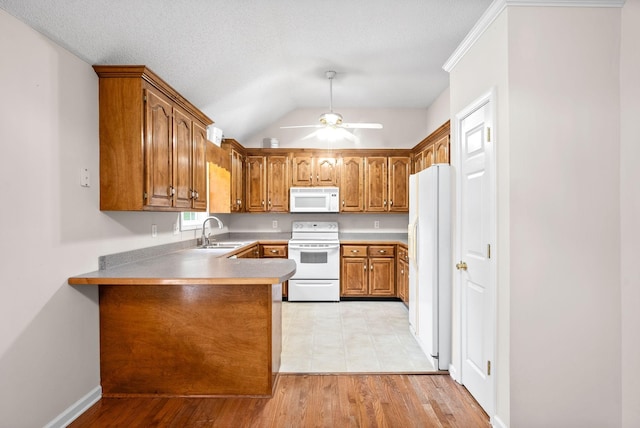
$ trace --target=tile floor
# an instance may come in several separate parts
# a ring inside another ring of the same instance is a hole
[[[435,372],[434,368],[422,351],[408,329],[408,310],[401,302],[347,301],[337,303],[325,302],[321,303],[309,302],[283,302],[283,347],[280,373],[414,373]]]

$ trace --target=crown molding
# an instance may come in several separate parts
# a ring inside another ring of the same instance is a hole
[[[621,8],[624,4],[626,0],[494,0],[453,53],[443,66],[444,71],[450,72],[461,59],[477,41],[504,9],[511,6],[516,7],[526,6],[533,7],[588,7],[611,8]]]

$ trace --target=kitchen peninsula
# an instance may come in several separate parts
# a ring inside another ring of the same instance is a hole
[[[280,365],[282,283],[295,273],[295,263],[287,259],[232,259],[220,257],[219,251],[209,251],[205,249],[186,249],[69,278],[70,285],[98,285],[100,303],[100,365],[103,396],[232,396],[236,395],[271,396]]]

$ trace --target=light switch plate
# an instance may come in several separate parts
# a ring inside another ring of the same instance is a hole
[[[85,167],[81,167],[80,172],[80,185],[83,187],[90,187],[90,174],[89,169]]]

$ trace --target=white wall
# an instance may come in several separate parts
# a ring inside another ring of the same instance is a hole
[[[429,107],[427,110],[426,118],[427,130],[427,136],[433,132],[443,124],[449,120],[450,120],[450,89],[448,86],[436,99]]]
[[[477,43],[450,74],[452,115],[490,86],[495,85],[498,92],[496,145],[498,160],[498,323],[498,354],[504,353],[504,344],[509,343],[509,380],[506,386],[503,369],[499,366],[497,415],[504,424],[515,427],[559,426],[575,427],[621,426],[621,376],[616,357],[620,351],[620,284],[619,111],[618,82],[620,9],[599,8],[509,7],[488,29],[503,34],[493,45]],[[506,63],[495,63],[495,48],[508,44]],[[510,400],[505,400],[505,387],[509,390]],[[506,295],[510,306],[509,310],[504,309]]]
[[[178,215],[165,213],[112,213],[99,211],[98,102],[98,79],[91,67],[0,9],[0,91],[3,101],[0,105],[2,155],[0,159],[0,181],[3,185],[3,207],[1,211],[0,256],[0,427],[41,427],[99,385],[99,346],[97,291],[95,287],[71,287],[66,282],[68,277],[98,269],[97,256],[191,238],[195,232],[173,235],[171,229]],[[80,188],[80,167],[90,167],[93,187]],[[152,222],[158,225],[158,238],[151,238],[150,230]]]
[[[281,126],[300,125],[314,125],[318,123],[318,117],[328,109],[315,109],[306,108],[294,110],[266,128],[256,133],[244,141],[239,141],[244,147],[262,147],[263,138],[277,138],[280,147],[289,148],[316,148],[320,149],[343,148],[412,148],[429,135],[427,116],[427,109],[339,109],[338,113],[342,114],[345,122],[373,122],[383,124],[383,129],[378,130],[364,129],[353,130],[353,134],[358,138],[357,142],[340,139],[334,142],[322,141],[317,138],[306,138],[316,130],[312,128],[292,129],[280,129]],[[232,134],[224,137],[234,138]]]
[[[496,88],[496,114],[494,130],[495,150],[497,166],[497,220],[498,224],[496,253],[498,266],[497,289],[497,328],[496,359],[492,364],[497,390],[495,413],[499,420],[508,425],[510,416],[509,357],[510,318],[509,273],[510,247],[509,230],[509,195],[510,189],[509,146],[508,74],[507,14],[503,13],[493,23],[450,73],[451,118],[494,87]],[[457,323],[459,315],[454,311],[453,361],[459,358],[460,328]],[[458,168],[458,150],[455,143],[457,139],[455,126],[452,121],[451,156],[453,168]],[[454,302],[458,299],[459,291],[456,285],[454,289]]]
[[[627,0],[622,11],[621,76],[620,83],[621,105],[620,189],[621,207],[621,267],[622,343],[621,356],[622,400],[622,426],[630,428],[640,426],[640,350],[640,309],[640,277],[637,272],[638,260],[640,253],[640,183],[640,169],[637,164],[640,157],[640,146],[638,136],[640,132],[640,85],[638,81],[640,74],[640,51],[637,44],[640,39],[640,0]]]

